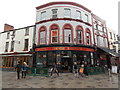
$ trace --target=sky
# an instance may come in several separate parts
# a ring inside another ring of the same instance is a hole
[[[84,6],[92,11],[92,13],[93,13],[106,21],[106,24],[108,28],[113,29],[117,34],[118,32],[118,1],[120,0],[0,0],[0,32],[3,32],[4,30],[4,24],[6,23],[14,26],[15,29],[24,27],[34,25],[36,20],[36,7],[49,2],[58,1],[69,1],[78,3]]]

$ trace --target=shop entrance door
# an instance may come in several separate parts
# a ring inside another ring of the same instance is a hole
[[[61,58],[62,70],[62,72],[72,72],[72,59],[70,58]]]

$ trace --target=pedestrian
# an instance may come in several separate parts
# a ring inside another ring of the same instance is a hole
[[[112,65],[110,63],[108,66],[108,74],[111,78],[112,75],[111,74]]]
[[[85,62],[84,65],[84,72],[83,72],[87,77],[88,75],[87,69],[88,67],[87,62]]]
[[[84,74],[83,71],[84,73],[84,65],[83,63],[79,69],[79,73],[83,78]]]
[[[18,61],[18,63],[15,68],[15,69],[17,72],[17,78],[20,79],[20,73],[22,66],[21,68],[20,61]]]
[[[50,64],[49,67],[49,72],[51,77],[52,77],[54,69],[54,65]]]
[[[22,68],[22,78],[26,78],[26,67],[28,67],[27,63],[25,62],[24,61]]]
[[[54,72],[57,73],[58,77],[59,76],[59,72],[58,68],[59,68],[56,63],[54,67]]]
[[[75,77],[78,77],[78,73],[77,62],[74,62],[73,66],[74,74],[75,72]]]

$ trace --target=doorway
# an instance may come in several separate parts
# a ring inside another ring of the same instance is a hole
[[[62,67],[61,65],[62,71],[63,72],[72,72],[72,67],[73,63],[71,58],[61,58],[61,63]]]

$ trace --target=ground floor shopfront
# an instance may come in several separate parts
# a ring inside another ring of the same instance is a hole
[[[14,68],[17,64],[19,60],[22,66],[24,61],[25,62],[29,65],[31,64],[32,56],[32,54],[27,54],[23,53],[25,54],[13,54],[9,55],[11,54],[6,55],[2,55],[2,68]]]
[[[40,68],[47,67],[50,65],[59,64],[59,67],[60,65],[62,71],[68,71],[72,72],[73,68],[73,62],[77,62],[80,66],[84,60],[85,63],[85,61],[87,62],[89,66],[94,65],[95,61],[94,63],[94,49],[93,47],[83,46],[82,47],[78,46],[71,46],[67,45],[69,46],[65,45],[67,46],[56,46],[42,47],[38,47],[35,49],[36,55],[36,67],[42,67]]]

